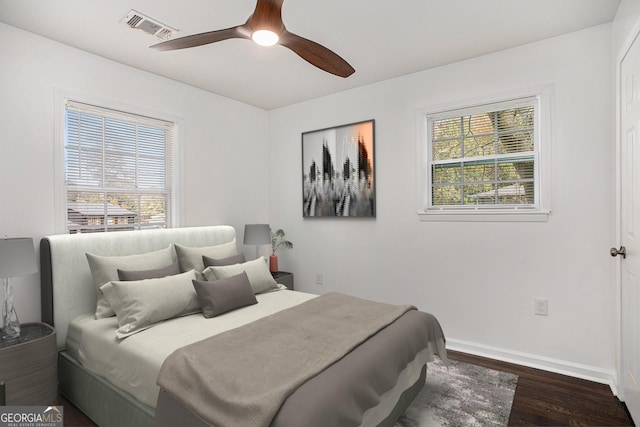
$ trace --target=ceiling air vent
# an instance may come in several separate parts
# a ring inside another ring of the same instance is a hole
[[[134,10],[131,10],[126,16],[122,18],[120,22],[132,28],[139,29],[149,34],[153,35],[162,40],[169,40],[178,30],[165,25]]]

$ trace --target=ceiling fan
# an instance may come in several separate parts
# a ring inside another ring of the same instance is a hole
[[[354,68],[334,52],[319,44],[290,32],[286,28],[282,20],[281,9],[284,0],[257,0],[256,8],[253,13],[244,24],[224,29],[182,37],[157,44],[150,47],[163,51],[189,48],[217,42],[233,38],[240,38],[251,39],[259,45],[268,46],[279,44],[290,49],[302,58],[313,65],[329,73],[345,78],[349,76],[355,72]]]

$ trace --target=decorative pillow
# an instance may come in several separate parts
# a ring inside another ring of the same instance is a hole
[[[235,309],[250,305],[257,304],[257,300],[252,289],[246,273],[242,272],[241,274],[212,282],[206,281],[193,280],[193,285],[197,294],[199,303],[205,318],[210,318]]]
[[[161,268],[174,262],[171,244],[167,248],[153,252],[123,256],[103,256],[87,253],[86,255],[92,274],[97,294],[96,319],[111,317],[115,314],[108,302],[100,290],[100,287],[109,282],[119,279],[118,273],[118,269],[125,270],[144,270]]]
[[[254,294],[266,292],[271,290],[278,289],[278,285],[272,276],[267,266],[265,258],[261,256],[260,258],[250,261],[244,263],[225,266],[211,266],[206,268],[203,272],[207,280],[212,281],[227,278],[246,272],[252,289]]]
[[[103,285],[102,289],[116,311],[119,327],[116,331],[117,338],[124,338],[148,328],[160,321],[195,312],[200,311],[197,295],[191,282],[197,277],[194,270],[188,272],[166,277],[136,281],[113,281],[108,284]]]
[[[119,279],[121,281],[131,281],[165,277],[175,275],[180,273],[179,267],[177,261],[162,268],[150,270],[132,271],[127,271],[119,269],[117,270]]]
[[[174,245],[179,262],[180,270],[183,272],[193,269],[201,273],[205,268],[202,257],[206,256],[217,259],[224,258],[239,254],[235,239],[231,242],[218,245],[205,247],[188,247],[177,244]]]
[[[221,259],[217,259],[208,257],[203,255],[203,259],[204,267],[215,266],[223,266],[237,264],[246,262],[244,254],[240,253],[240,254]]]

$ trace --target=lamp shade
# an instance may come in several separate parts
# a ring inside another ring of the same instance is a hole
[[[0,278],[9,278],[36,273],[38,270],[36,262],[35,251],[32,238],[2,238],[0,241]]]
[[[245,226],[243,243],[247,245],[263,245],[271,243],[271,237],[270,226],[267,224],[246,224]]]

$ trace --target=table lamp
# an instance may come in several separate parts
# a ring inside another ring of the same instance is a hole
[[[258,257],[259,245],[271,244],[271,235],[270,226],[267,224],[246,224],[245,226],[243,243],[246,245],[256,245],[256,260]]]
[[[3,319],[3,324],[2,339],[14,339],[20,337],[20,324],[13,303],[14,298],[12,285],[9,278],[36,273],[38,270],[36,262],[35,252],[32,238],[5,238],[0,239],[0,277],[2,281],[4,292]]]

